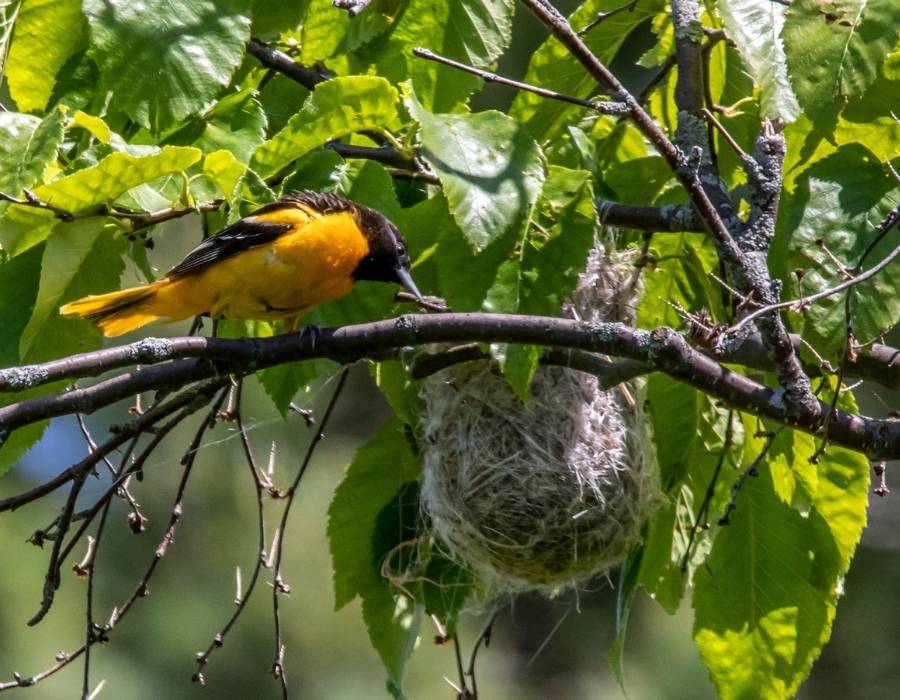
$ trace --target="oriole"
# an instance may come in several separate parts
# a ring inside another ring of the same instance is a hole
[[[60,314],[90,319],[108,336],[117,336],[162,318],[173,322],[202,314],[217,318],[272,320],[281,319],[292,328],[297,317],[319,304],[346,295],[358,279],[400,283],[418,298],[422,298],[409,273],[410,260],[404,239],[393,223],[376,211],[332,194],[301,190],[265,206],[204,240],[162,278],[152,283],[102,295],[88,296],[61,306]]]

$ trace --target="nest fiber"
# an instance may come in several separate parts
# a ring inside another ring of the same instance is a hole
[[[621,563],[637,539],[659,492],[655,463],[649,455],[646,422],[630,398],[636,387],[602,390],[592,375],[558,367],[541,367],[536,371],[528,404],[522,403],[492,363],[481,361],[455,365],[425,380],[422,391],[425,404],[425,464],[421,502],[439,542],[479,575],[490,595],[537,588],[552,592],[604,572]],[[564,313],[588,321],[627,320],[633,307],[632,264],[607,258],[598,243]]]

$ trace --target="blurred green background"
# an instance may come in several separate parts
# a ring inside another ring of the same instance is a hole
[[[206,438],[187,491],[177,537],[150,584],[151,595],[140,602],[113,633],[111,643],[94,647],[92,684],[107,680],[101,699],[280,697],[280,689],[269,673],[274,652],[270,585],[262,582],[243,617],[206,668],[207,686],[191,684],[195,653],[205,648],[233,611],[236,567],[240,565],[246,584],[257,553],[255,495],[233,424],[219,424]],[[282,600],[287,676],[295,698],[386,698],[385,673],[369,644],[357,601],[334,613],[326,529],[327,504],[353,453],[389,414],[362,365],[356,368],[302,485],[286,538],[284,576],[293,592]],[[534,594],[507,601],[497,618],[490,647],[478,656],[478,683],[483,698],[624,698],[605,660],[616,626],[614,576],[550,601]],[[801,690],[800,698],[900,697],[900,598],[895,593],[900,576],[900,515],[895,494],[872,499],[869,527],[846,580],[832,639]],[[25,543],[26,537],[55,518],[63,498],[58,494],[0,518],[0,679],[9,681],[14,671],[28,676],[52,664],[57,651],[75,649],[83,638],[85,582],[66,569],[52,613],[35,629],[24,624],[38,607],[48,553]],[[165,441],[134,491],[151,523],[139,537],[128,531],[123,505],[116,500],[97,563],[96,618],[101,622],[128,595],[153,556],[170,509],[180,470],[178,461],[201,415]],[[639,597],[632,614],[624,660],[629,698],[703,699],[715,696],[691,639],[691,611],[688,603],[672,618],[647,597]],[[281,485],[289,483],[312,433],[297,415],[281,420],[254,381],[249,381],[244,412],[258,459],[264,461],[273,442],[278,445],[276,477]],[[87,451],[73,418],[55,421],[43,440],[0,485],[0,497],[18,492],[65,468]],[[444,678],[456,679],[453,645],[435,646],[428,624],[408,667],[405,689],[409,698],[451,698],[456,695]],[[167,226],[151,259],[161,270],[178,260],[198,238],[198,222],[185,220]],[[542,33],[529,14],[517,14],[515,50],[504,56],[498,72],[519,78]],[[35,688],[9,691],[10,698],[73,698],[81,692],[81,663],[77,662]],[[632,40],[614,67],[633,85],[648,77],[632,64],[652,40],[646,31],[646,41]],[[512,91],[493,86],[475,98],[475,109],[506,106]],[[460,635],[466,657],[485,620],[474,610],[464,621]],[[123,406],[90,417],[88,422],[98,439],[104,436],[107,425],[125,419]],[[334,387],[333,379],[297,400],[322,410]],[[863,393],[864,407],[879,415],[899,397]],[[102,479],[85,488],[84,503],[105,488]],[[151,333],[182,333],[183,327],[154,327]],[[269,533],[275,529],[276,511],[269,503]],[[557,2],[567,12],[575,2]]]

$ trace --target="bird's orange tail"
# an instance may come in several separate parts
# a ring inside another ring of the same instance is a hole
[[[95,323],[107,337],[118,336],[152,322],[160,317],[147,307],[164,281],[159,281],[154,283],[135,287],[102,295],[91,295],[64,305],[59,309],[62,315],[88,319]]]

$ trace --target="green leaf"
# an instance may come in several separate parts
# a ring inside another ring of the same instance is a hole
[[[68,128],[78,127],[85,129],[95,138],[103,144],[110,144],[114,137],[114,133],[105,121],[99,117],[88,114],[81,110],[77,110],[74,114]]]
[[[349,20],[344,49],[351,54],[372,42],[387,31],[401,14],[400,7],[402,0],[376,0],[369,4],[367,9]]]
[[[842,580],[865,524],[869,468],[864,456],[831,447],[818,466],[818,491],[806,518],[775,496],[771,473],[762,465],[759,478],[746,480],[730,526],[719,531],[707,564],[698,570],[693,604],[695,612],[694,635],[702,657],[722,698],[783,698],[794,694],[829,637]]]
[[[473,250],[478,253],[508,232],[521,227],[537,197],[544,179],[541,150],[516,121],[499,112],[493,111],[462,115],[450,114],[436,115],[428,111],[411,95],[406,104],[412,115],[419,123],[422,154],[440,178],[450,211]]]
[[[340,366],[335,362],[325,359],[288,363],[276,366],[258,373],[257,376],[263,388],[274,404],[276,408],[284,417],[287,413],[291,403],[298,392],[305,387],[309,386],[314,380],[327,377],[336,373]]]
[[[644,271],[644,291],[637,308],[637,327],[652,328],[662,325],[678,328],[684,325],[684,320],[672,305],[677,304],[688,311],[709,310],[717,317],[717,310],[721,309],[720,293],[712,284],[709,273],[718,271],[716,252],[709,243],[691,234],[656,236],[651,249],[655,263]]]
[[[470,597],[476,593],[476,588],[472,574],[442,553],[440,545],[431,542],[429,546],[420,547],[419,556],[427,558],[422,576],[421,590],[417,592],[417,599],[423,603],[427,612],[437,617],[450,635],[455,635],[459,616]]]
[[[630,614],[638,589],[638,574],[641,568],[642,550],[638,549],[622,564],[619,574],[619,582],[616,588],[616,634],[608,654],[608,661],[624,694],[627,698],[624,670],[624,647]]]
[[[50,421],[40,421],[17,429],[9,437],[0,432],[0,478],[11,469],[42,436]],[[20,401],[41,395],[41,390],[37,389],[15,394],[10,400]],[[5,405],[10,402],[2,400],[4,395],[0,395],[0,405]],[[44,391],[48,387],[41,387]]]
[[[170,173],[180,173],[198,161],[202,155],[198,148],[167,146],[154,153],[142,156],[135,156],[120,152],[110,154],[94,166],[83,169],[36,188],[33,192],[44,202],[73,213],[82,212],[95,206],[111,202],[134,187]],[[0,242],[7,251],[18,252],[39,242],[48,236],[58,221],[50,211],[13,204],[9,209],[0,229]]]
[[[6,61],[15,23],[22,4],[22,0],[0,0],[0,75],[4,75]]]
[[[478,254],[474,253],[450,213],[445,197],[439,192],[435,196],[404,211],[401,229],[408,238],[411,249],[421,255],[429,255],[424,266],[432,275],[436,269],[437,284],[431,287],[432,292],[441,295],[454,310],[476,310],[480,308],[501,264],[510,254],[518,239],[514,230]],[[418,281],[420,264],[416,266],[415,271]],[[421,290],[429,289],[419,280]]]
[[[774,2],[759,2],[755,0],[720,0],[716,5],[728,36],[734,41],[748,71],[760,89],[760,117],[779,118],[788,122],[793,121],[799,113],[800,109],[788,79],[787,64],[781,35],[786,8]]]
[[[252,11],[252,36],[263,40],[276,39],[282,34],[296,28],[300,23],[308,7],[309,0],[253,0]]]
[[[59,316],[58,309],[61,304],[88,294],[97,294],[117,289],[120,276],[124,268],[123,256],[127,247],[123,238],[110,238],[98,220],[85,219],[69,224],[60,224],[44,249],[39,290],[32,315],[22,334],[20,342],[20,355],[23,361],[39,362],[69,354],[91,350],[100,346],[100,335],[86,321],[66,319]]]
[[[615,193],[616,201],[624,203],[644,204],[648,202],[652,202],[655,198],[674,177],[671,170],[663,158],[656,156],[646,156],[626,159],[612,164],[603,173],[603,183]]]
[[[352,76],[335,78],[319,84],[303,105],[301,111],[291,118],[285,127],[273,137],[262,144],[254,154],[251,167],[263,177],[267,177],[278,172],[305,153],[327,142],[353,133],[387,126],[396,120],[397,91],[386,79],[375,76]]]
[[[579,276],[585,267],[588,253],[594,241],[594,206],[589,172],[551,166],[537,208],[543,216],[543,226],[529,226],[521,246],[521,252],[517,259],[505,262],[489,292],[485,308],[493,312],[551,316],[559,316],[564,303],[576,286]],[[541,354],[536,346],[511,345],[500,350],[503,372],[523,402],[527,400],[531,381]]]
[[[402,485],[418,478],[420,470],[419,462],[412,454],[404,435],[402,425],[395,417],[384,423],[369,442],[358,450],[334,496],[329,508],[328,534],[334,570],[335,605],[338,610],[364,591],[380,587],[387,590],[387,583],[376,576],[373,565],[373,535],[378,514],[393,498]]]
[[[85,37],[85,24],[81,12],[81,0],[24,0],[20,7],[6,64],[5,73],[10,93],[20,110],[30,112],[43,110],[47,105],[56,82],[57,75],[67,60],[83,46]]]
[[[811,115],[835,114],[841,110],[848,98],[862,95],[874,81],[887,54],[896,44],[900,27],[897,21],[895,3],[891,0],[836,0],[827,4],[816,0],[795,0],[791,4],[784,27],[783,35],[791,80],[801,104]]]
[[[709,548],[710,531],[700,531],[695,535],[686,571],[682,571],[697,513],[712,481],[725,445],[727,413],[716,406],[705,394],[663,375],[653,374],[648,379],[646,396],[659,465],[661,482],[670,500],[650,521],[639,577],[641,585],[670,613],[675,613],[694,568],[704,560]],[[710,513],[722,513],[730,491],[734,473],[734,465],[726,459],[714,488]],[[732,439],[735,446],[740,445],[739,434]]]
[[[20,363],[19,340],[31,316],[37,295],[41,271],[41,263],[44,247],[36,246],[24,254],[7,259],[0,264],[0,288],[4,293],[0,297],[0,325],[3,329],[0,339],[0,367],[14,366]]]
[[[309,152],[297,161],[296,166],[292,173],[286,177],[282,187],[282,193],[286,194],[290,192],[305,189],[320,190],[330,190],[334,188],[337,172],[344,164],[344,160],[335,151],[326,149]]]
[[[250,0],[146,0],[138,4],[127,0],[84,0],[84,11],[90,26],[93,56],[101,70],[100,89],[114,92],[116,106],[138,123],[156,133],[208,107],[222,87],[227,85],[243,57],[250,30]]]
[[[370,372],[373,379],[381,391],[397,418],[407,425],[417,425],[419,415],[422,409],[422,401],[419,394],[418,384],[410,378],[409,369],[399,361],[370,362]]]
[[[274,201],[276,197],[275,193],[256,172],[248,168],[236,183],[233,195],[233,204],[228,216],[227,223],[231,224],[239,218],[249,215],[264,205]]]
[[[597,92],[596,82],[584,68],[556,38],[552,37],[545,41],[533,55],[524,79],[528,83],[551,88],[559,92],[586,98]],[[519,92],[510,111],[510,115],[523,123],[530,133],[541,142],[555,138],[585,113],[585,109],[554,100],[548,100],[528,92]],[[662,0],[640,0],[632,11],[616,13],[594,28],[584,37],[584,41],[599,59],[608,64],[617,53],[632,31],[664,9]],[[576,29],[586,26],[600,12],[608,12],[621,6],[621,0],[586,0],[568,19]]]
[[[174,136],[167,139],[167,143],[196,146],[206,153],[222,150],[230,151],[239,162],[245,164],[249,161],[255,150],[265,139],[266,129],[266,117],[252,89],[245,90],[226,96],[202,117],[181,130]]]
[[[401,208],[393,184],[393,179],[385,167],[379,163],[367,160],[355,160],[348,163],[336,173],[335,184],[338,193],[355,202],[375,209],[383,214],[392,221],[397,221],[401,214]]]
[[[423,47],[450,58],[484,69],[497,60],[508,45],[512,36],[512,19],[516,3],[512,0],[457,0],[451,3],[440,0],[411,0],[398,20],[383,48],[376,57],[376,65],[380,73],[396,84],[410,80],[418,99],[432,112],[451,111],[481,85],[481,79],[458,70],[416,57],[411,52],[413,48]]]
[[[421,620],[421,607],[404,595],[394,595],[383,585],[377,589],[373,589],[370,594],[363,597],[362,606],[363,615],[372,645],[378,653],[388,673],[388,689],[395,698],[403,698],[402,687],[402,675],[405,664],[415,647]]]
[[[397,571],[402,576],[415,562],[416,548],[408,544],[416,541],[420,514],[418,481],[409,481],[401,486],[395,495],[377,515],[372,535],[371,571],[374,575],[373,585],[361,591],[363,617],[373,646],[379,654],[388,672],[388,682],[400,691],[404,666],[414,647],[417,638],[421,609],[386,577]]]
[[[0,289],[5,293],[0,296],[0,327],[3,331],[0,335],[0,367],[20,365],[19,341],[31,315],[37,297],[41,271],[41,262],[44,251],[43,246],[36,246],[22,255],[10,258],[0,264]],[[10,435],[0,434],[0,478],[40,439],[49,421],[41,421],[16,430]],[[0,406],[35,397],[60,388],[57,383],[17,393],[0,393]]]
[[[779,236],[786,236],[790,231],[788,269],[804,269],[801,292],[805,294],[830,288],[844,279],[827,252],[833,254],[850,269],[857,265],[863,252],[872,240],[877,226],[891,207],[898,203],[896,188],[890,175],[870,152],[858,145],[848,145],[810,167],[798,181],[796,192],[784,205],[784,222],[779,225]],[[892,264],[877,275],[853,288],[853,333],[859,342],[868,342],[894,326],[900,316],[900,265]],[[835,357],[842,347],[844,335],[844,292],[817,301],[804,313],[803,336],[821,350]],[[868,270],[897,246],[896,236],[887,235],[870,253],[863,267]],[[796,288],[796,283],[787,288]]]
[[[333,7],[332,0],[308,0],[308,8],[304,19],[300,41],[301,50],[299,58],[300,62],[306,65],[313,65],[318,62],[327,60],[340,45],[347,32],[349,18],[346,12]]]
[[[166,146],[156,152],[141,156],[134,156],[118,152],[110,154],[95,166],[78,171],[35,189],[35,194],[47,203],[76,213],[102,203],[111,201],[134,187],[168,174],[180,173],[200,160],[201,153],[197,148]]]
[[[43,120],[27,115],[10,112],[0,112],[0,191],[15,196],[21,195],[23,188],[30,188],[36,183],[40,182],[47,167],[56,161],[57,151],[62,142],[65,123],[65,114],[63,110],[57,109],[50,112]],[[7,209],[8,203],[0,201],[0,216]]]
[[[232,202],[237,184],[246,172],[246,166],[239,162],[229,150],[218,150],[207,154],[203,161],[203,173],[206,178],[217,187],[227,201]]]

